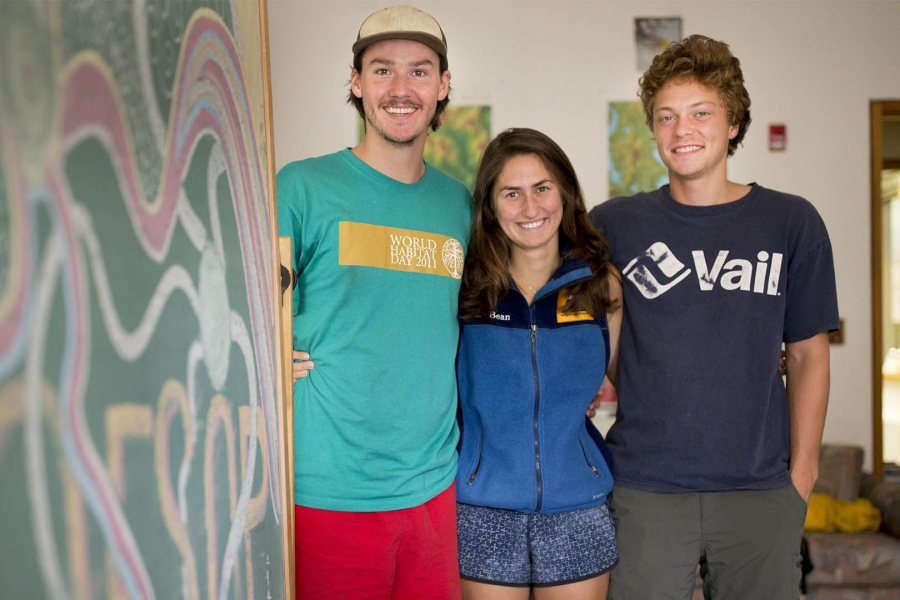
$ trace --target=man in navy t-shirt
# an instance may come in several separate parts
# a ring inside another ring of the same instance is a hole
[[[613,248],[613,263],[622,271],[625,306],[617,377],[618,415],[607,439],[613,455],[616,483],[611,502],[617,528],[620,562],[611,575],[611,600],[690,598],[697,562],[703,562],[707,597],[785,599],[799,596],[800,546],[807,503],[815,481],[829,389],[829,331],[839,327],[832,251],[826,228],[812,204],[799,197],[727,179],[726,161],[742,140],[750,122],[749,99],[739,63],[726,44],[695,34],[660,53],[640,80],[642,103],[671,183],[653,192],[604,202],[590,214]],[[786,353],[786,380],[778,369],[782,343]]]

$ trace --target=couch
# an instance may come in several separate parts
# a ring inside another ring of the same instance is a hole
[[[854,500],[859,497],[869,499],[881,512],[881,525],[878,531],[855,533],[833,532],[805,532],[813,571],[806,574],[807,600],[900,600],[900,484],[883,481],[862,471],[863,449],[857,446],[824,444],[821,452],[819,477],[814,490],[839,500]]]

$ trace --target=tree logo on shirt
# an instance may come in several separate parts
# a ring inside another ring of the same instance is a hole
[[[783,258],[782,253],[772,253],[762,250],[757,253],[755,263],[750,260],[738,258],[728,259],[730,251],[720,250],[711,264],[702,250],[693,250],[692,257],[700,291],[711,291],[717,286],[726,291],[738,290],[767,295],[777,296]],[[624,277],[632,283],[646,299],[656,299],[683,281],[693,271],[678,259],[665,242],[655,242],[639,256],[631,260],[622,271]]]
[[[464,254],[461,244],[453,238],[449,238],[444,243],[442,247],[442,260],[445,267],[452,277],[456,279],[460,279],[462,274],[464,261]]]

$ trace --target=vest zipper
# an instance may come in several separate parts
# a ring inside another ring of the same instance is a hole
[[[542,503],[542,492],[541,453],[539,435],[539,423],[540,393],[538,369],[536,354],[536,343],[537,327],[534,318],[534,309],[532,304],[531,313],[531,354],[533,373],[533,381],[535,390],[533,423],[534,443],[535,472],[536,480],[536,502],[535,511],[539,513]]]

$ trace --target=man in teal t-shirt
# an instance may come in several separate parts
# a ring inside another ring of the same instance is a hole
[[[429,127],[436,130],[449,93],[446,38],[432,16],[409,6],[395,6],[373,13],[364,21],[355,44],[349,98],[365,121],[366,133],[358,147],[288,164],[277,174],[279,233],[292,236],[298,282],[293,295],[295,364],[294,413],[297,597],[376,597],[450,598],[459,596],[454,481],[457,463],[456,389],[454,363],[458,339],[457,298],[471,221],[471,202],[465,186],[423,162],[423,150]]]

